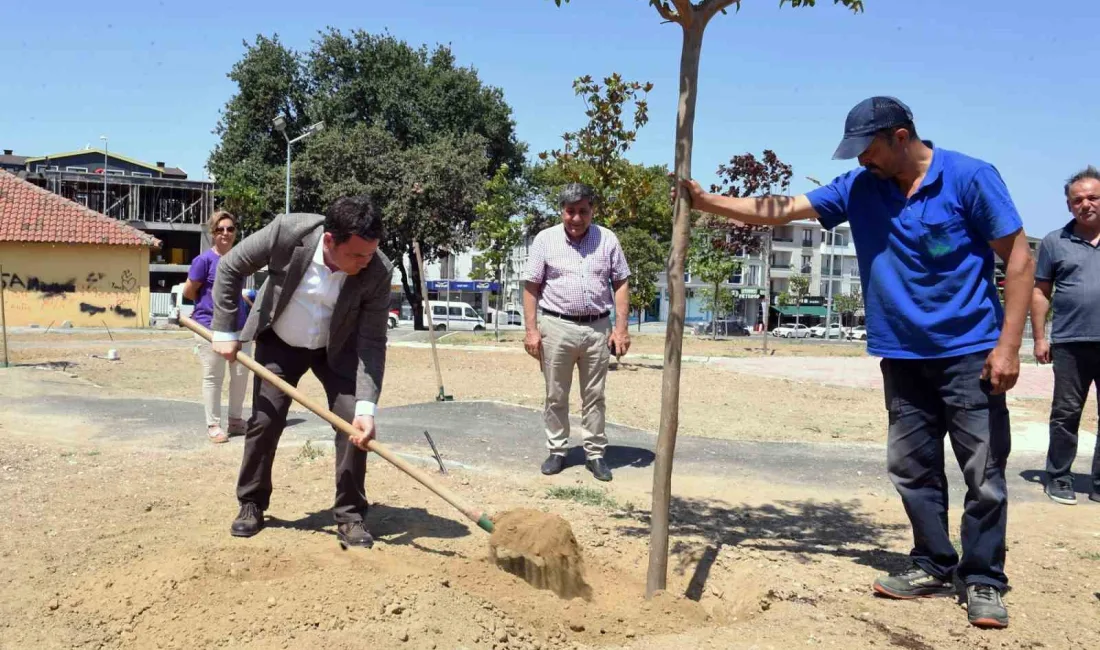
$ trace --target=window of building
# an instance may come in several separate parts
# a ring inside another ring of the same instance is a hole
[[[813,231],[809,229],[803,229],[802,234],[803,232],[802,246],[813,246]]]
[[[65,171],[74,172],[87,173],[89,168],[85,167],[71,166],[67,166]]]
[[[751,265],[745,270],[747,271],[745,280],[745,284],[749,286],[761,286],[761,266]]]
[[[138,172],[136,171],[131,173],[132,176],[137,177],[152,178],[152,174],[147,172]]]

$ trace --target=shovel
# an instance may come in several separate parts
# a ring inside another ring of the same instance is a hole
[[[569,524],[556,515],[528,510],[517,510],[504,513],[498,518],[502,525],[498,528],[487,513],[468,504],[447,488],[439,484],[429,475],[406,461],[380,442],[372,439],[367,444],[368,450],[373,452],[433,492],[491,535],[490,542],[490,557],[500,568],[523,578],[534,586],[553,590],[561,597],[587,596],[590,590],[584,581],[579,549]],[[297,402],[328,422],[339,431],[350,436],[359,436],[359,430],[327,408],[317,403],[246,354],[238,352],[235,358],[259,377],[278,388]],[[180,316],[180,324],[208,341],[212,341],[212,332],[188,317]]]
[[[372,439],[367,444],[368,450],[377,454],[433,492],[455,508],[485,531],[490,533],[494,532],[494,525],[487,513],[474,508],[444,486],[440,485],[427,474],[400,457],[380,442]],[[276,375],[246,354],[238,352],[235,359],[264,380],[278,388],[297,402],[328,422],[339,431],[349,436],[358,436],[361,432],[349,423],[328,409],[305,395],[298,389]],[[212,341],[212,333],[201,325],[188,317],[180,316],[179,323],[208,341]]]

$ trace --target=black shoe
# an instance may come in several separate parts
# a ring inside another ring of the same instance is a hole
[[[1008,626],[1008,612],[1002,600],[1000,591],[993,586],[982,584],[969,584],[967,588],[967,603],[968,619],[971,624],[977,627],[984,628],[1000,629]]]
[[[1045,488],[1046,495],[1054,502],[1066,505],[1075,505],[1077,501],[1073,486],[1073,480],[1072,476],[1062,476],[1049,480]]]
[[[597,480],[607,482],[612,480],[612,473],[603,457],[590,459],[586,462],[585,466],[593,475]]]
[[[949,580],[945,581],[935,577],[914,564],[908,569],[877,578],[873,584],[874,591],[883,596],[898,599],[911,599],[923,597],[952,595],[955,591],[953,583]]]
[[[551,454],[544,462],[541,467],[542,474],[547,475],[554,475],[560,473],[565,468],[565,456],[558,454]]]
[[[264,520],[263,511],[255,504],[250,502],[246,502],[241,505],[239,513],[231,526],[231,535],[238,537],[250,537],[255,535],[263,529],[264,525]]]
[[[337,529],[337,534],[342,548],[345,548],[349,546],[365,548],[373,548],[373,538],[367,530],[362,520],[345,523],[338,524]]]

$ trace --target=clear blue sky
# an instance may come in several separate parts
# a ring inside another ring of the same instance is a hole
[[[450,43],[460,63],[476,66],[485,82],[502,87],[513,110],[520,136],[534,153],[559,145],[560,135],[583,122],[582,105],[570,89],[574,77],[620,72],[630,79],[653,81],[650,120],[630,156],[639,162],[672,164],[680,37],[676,25],[662,25],[645,0],[577,0],[559,9],[549,0],[333,0],[309,3],[282,0],[101,2],[56,0],[47,6],[24,2],[0,3],[1,58],[0,147],[34,155],[78,149],[108,134],[111,149],[148,161],[164,160],[201,179],[219,110],[235,89],[224,76],[256,33],[277,34],[290,46],[305,50],[320,28],[388,31],[414,44]],[[827,180],[849,168],[830,159],[849,108],[865,96],[893,93],[911,105],[922,137],[992,162],[1000,169],[1032,234],[1043,234],[1068,220],[1061,193],[1064,177],[1089,163],[1100,164],[1099,91],[1095,62],[1100,4],[1091,0],[1065,0],[1055,3],[1015,0],[866,0],[867,13],[856,16],[824,0],[814,9],[779,9],[777,0],[744,0],[741,13],[717,17],[707,33],[702,61],[694,159],[695,177],[710,183],[717,165],[735,154],[771,148],[796,169],[796,193],[812,188],[805,175]]]

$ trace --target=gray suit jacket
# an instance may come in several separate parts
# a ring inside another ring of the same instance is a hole
[[[283,311],[303,278],[323,233],[324,216],[312,214],[286,214],[277,217],[265,227],[242,241],[219,261],[213,292],[214,311],[211,329],[216,332],[234,332],[238,317],[239,299],[246,278],[267,265],[269,275],[259,292],[240,336],[241,341],[251,341],[272,327]],[[368,266],[357,274],[346,278],[335,305],[331,321],[327,354],[330,367],[339,374],[356,380],[356,399],[377,403],[382,385],[385,362],[392,262],[379,250]]]

